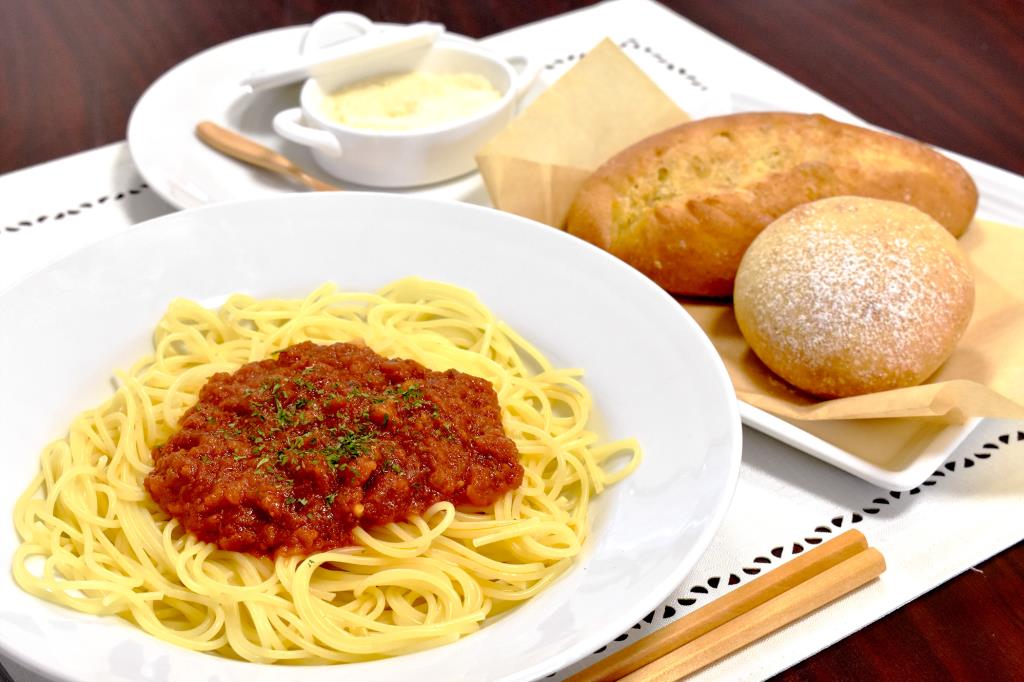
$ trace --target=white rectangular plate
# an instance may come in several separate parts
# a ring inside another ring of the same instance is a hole
[[[947,459],[982,420],[976,417],[961,425],[939,425],[921,421],[879,419],[842,421],[794,422],[783,419],[741,401],[740,408],[743,423],[878,486],[895,490],[909,490],[919,485]],[[1024,225],[1024,178],[985,163],[944,150],[939,151],[963,165],[978,186],[980,198],[977,218],[1018,226]],[[803,110],[807,107],[766,102],[738,94],[732,94],[733,111],[780,110]],[[867,127],[874,127],[842,110],[818,110],[831,117]],[[866,454],[864,442],[875,444],[876,448]]]

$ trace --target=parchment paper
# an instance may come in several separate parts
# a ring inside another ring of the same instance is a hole
[[[499,135],[488,143],[477,155],[477,161],[494,207],[561,228],[574,197],[582,183],[599,165],[622,149],[657,132],[689,120],[688,115],[657,87],[643,71],[610,40],[605,39],[539,97]]]

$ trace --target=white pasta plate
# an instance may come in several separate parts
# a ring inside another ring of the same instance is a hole
[[[1,450],[6,471],[0,482],[0,566],[0,650],[20,663],[52,678],[71,680],[332,680],[532,680],[553,672],[592,652],[634,624],[676,588],[706,549],[727,510],[740,467],[741,432],[738,408],[725,369],[707,339],[673,299],[624,263],[569,235],[512,215],[470,205],[377,194],[341,193],[285,196],[206,207],[162,217],[93,246],[39,272],[0,295]],[[45,443],[63,435],[75,414],[112,394],[111,375],[152,350],[152,328],[171,299],[179,295],[216,305],[234,291],[266,297],[302,295],[328,280],[347,290],[370,291],[409,274],[466,287],[559,366],[584,368],[584,381],[594,397],[602,437],[636,437],[644,448],[644,461],[634,473],[593,500],[591,535],[570,569],[531,600],[456,642],[426,651],[371,662],[295,668],[248,663],[187,650],[156,639],[115,616],[93,617],[45,602],[22,591],[13,581],[10,565],[18,540],[10,518],[15,500],[38,470],[38,454]]]

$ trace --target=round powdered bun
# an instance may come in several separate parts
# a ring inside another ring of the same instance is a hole
[[[974,286],[967,262],[954,237],[927,214],[907,204],[844,195],[797,206],[769,225],[753,242],[742,259],[735,282],[734,305],[739,328],[756,354],[771,370],[796,387],[821,397],[841,397],[916,385],[926,379],[949,357],[970,319],[974,301]]]

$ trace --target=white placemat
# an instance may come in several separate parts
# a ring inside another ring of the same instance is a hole
[[[930,589],[1024,538],[1024,423],[989,420],[983,424],[921,487],[903,493],[879,489],[747,428],[742,472],[732,507],[714,543],[684,583],[665,603],[600,651],[570,669],[551,676],[556,681],[681,616],[853,525],[861,529],[885,556],[889,567],[882,579],[701,672],[695,679],[759,680],[783,670],[892,611]],[[606,34],[619,43],[630,56],[669,92],[686,91],[697,97],[714,89],[730,91],[735,108],[756,108],[762,102],[785,102],[790,109],[825,112],[833,117],[854,120],[851,115],[780,73],[649,0],[617,0],[491,37],[485,41],[497,49],[529,53],[547,65],[545,79],[552,80]],[[173,210],[145,187],[123,142],[0,176],[0,290],[72,251]],[[962,160],[970,171],[999,181],[982,190],[981,213],[1008,222],[1023,214],[1024,179],[974,161]],[[1,657],[0,661],[17,682],[36,682],[42,678]]]

